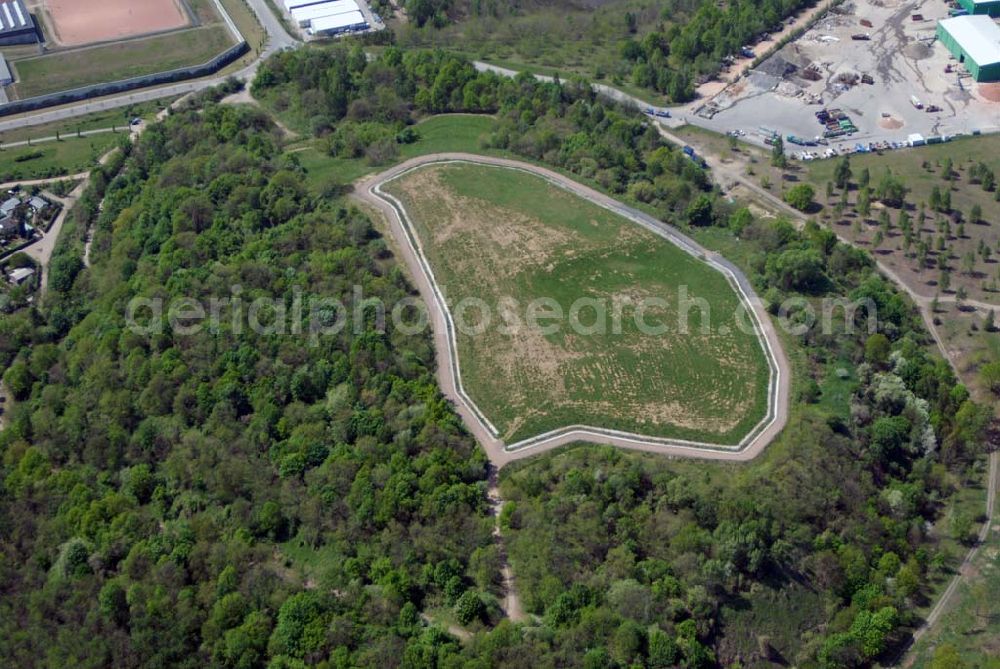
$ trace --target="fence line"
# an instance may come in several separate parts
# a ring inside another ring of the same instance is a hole
[[[84,100],[148,87],[198,78],[214,74],[251,50],[244,38],[240,35],[241,41],[205,63],[111,82],[106,82],[10,102],[0,105],[0,117]]]

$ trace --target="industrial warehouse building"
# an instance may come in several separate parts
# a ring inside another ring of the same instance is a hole
[[[938,24],[937,33],[940,40],[952,54],[969,72],[977,82],[991,82],[1000,81],[1000,27],[987,15],[968,15],[943,20]]]
[[[340,14],[329,16],[314,20],[311,25],[310,32],[316,35],[333,35],[356,30],[362,30],[369,27],[363,15],[359,10],[356,10]]]
[[[291,12],[292,17],[300,27],[309,28],[314,20],[330,16],[347,13],[361,10],[354,0],[335,0],[294,8]]]
[[[283,0],[284,7],[290,14],[294,8],[304,7],[310,5],[323,4],[329,0]]]
[[[0,0],[0,45],[32,44],[38,42],[38,33],[33,18],[25,6],[22,0]]]
[[[976,15],[984,14],[993,17],[1000,17],[1000,0],[958,0],[961,7],[966,10],[969,14]]]
[[[293,19],[300,27],[309,29],[310,33],[316,35],[332,35],[367,28],[367,23],[356,0],[326,0],[322,2],[315,2],[291,8],[290,13]],[[285,0],[287,4],[303,0]]]

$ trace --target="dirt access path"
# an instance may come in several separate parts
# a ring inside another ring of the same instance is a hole
[[[901,657],[903,667],[911,667],[916,659],[915,655],[910,651],[917,641],[932,629],[948,607],[954,594],[964,579],[974,575],[973,564],[992,527],[993,513],[996,503],[997,494],[1000,487],[1000,459],[995,451],[990,458],[987,486],[987,520],[982,526],[978,534],[976,543],[968,552],[958,568],[956,573],[937,602],[928,614],[924,622],[913,634],[910,641],[901,655],[897,658],[896,663],[900,662]]]
[[[705,82],[696,88],[695,102],[684,106],[689,109],[703,104],[724,90],[731,84],[739,79],[757,58],[766,58],[778,48],[780,43],[796,31],[804,29],[820,16],[830,10],[838,1],[819,3],[807,9],[791,20],[787,19],[780,30],[769,34],[767,38],[753,45],[754,57],[749,59],[739,55],[728,70],[720,73],[716,80]]]
[[[54,178],[29,180],[0,184],[0,189],[7,189],[14,186],[29,187],[38,185],[42,186],[66,180],[79,180],[77,185],[66,197],[58,197],[43,191],[45,197],[62,205],[62,209],[49,229],[37,242],[21,250],[37,262],[42,271],[38,295],[44,295],[48,285],[49,269],[50,261],[66,218],[78,199],[90,184],[90,172],[86,172]],[[129,137],[134,142],[149,125],[145,122],[130,127]],[[85,245],[83,259],[85,266],[90,266],[90,252],[91,240],[89,231]],[[168,115],[171,108],[187,98],[185,96],[175,101],[171,106],[158,113],[155,120],[160,122]],[[119,149],[114,147],[98,159],[98,165],[104,166]]]
[[[401,254],[428,308],[438,355],[438,376],[444,393],[453,403],[472,433],[483,446],[492,464],[499,468],[512,461],[580,441],[604,444],[667,455],[725,461],[748,461],[760,454],[785,426],[788,415],[790,380],[790,367],[773,324],[747,278],[740,270],[719,255],[705,249],[675,229],[645,214],[551,170],[512,160],[457,153],[422,156],[409,160],[381,174],[363,180],[356,189],[357,197],[384,215],[399,246]],[[762,344],[772,369],[768,401],[768,414],[758,427],[739,444],[731,447],[669,439],[663,439],[587,426],[570,426],[514,444],[507,444],[498,438],[490,423],[464,391],[450,315],[427,262],[410,232],[405,211],[392,197],[380,191],[381,184],[420,166],[443,162],[476,163],[517,169],[537,175],[562,188],[643,226],[695,256],[700,257],[727,276],[747,306],[749,314],[757,321]]]
[[[500,519],[505,502],[500,495],[498,479],[498,469],[490,467],[489,486],[487,495],[495,522],[493,536],[498,548],[499,557],[501,565],[500,569],[503,596],[502,607],[508,618],[514,622],[521,622],[529,619],[523,608],[520,597],[516,589],[513,570],[510,565],[500,525]]]

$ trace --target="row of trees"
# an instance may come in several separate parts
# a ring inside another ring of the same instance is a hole
[[[562,42],[573,37],[596,44],[599,58],[615,75],[638,86],[661,94],[673,102],[680,103],[693,99],[697,82],[702,78],[717,74],[726,58],[740,54],[745,45],[753,44],[761,33],[780,29],[785,18],[813,4],[813,0],[741,0],[731,3],[669,1],[652,7],[623,6],[622,2],[598,11],[583,12],[578,4],[568,2],[528,5],[510,0],[410,0],[406,3],[407,15],[418,28],[415,35],[406,34],[413,41],[439,43],[473,52],[483,47],[482,40],[493,41],[515,51],[522,48],[536,56],[531,60],[552,67],[561,66],[562,52],[575,46]],[[542,49],[552,60],[538,54],[530,38],[552,12],[565,16],[580,28],[563,32],[548,31],[549,42]],[[519,28],[524,32],[523,40],[509,39],[508,33]],[[442,31],[452,20],[459,24]],[[539,24],[531,22],[537,15]]]
[[[903,180],[887,169],[880,177],[878,183],[873,183],[869,168],[865,168],[855,177],[849,158],[845,156],[837,163],[832,180],[827,185],[827,200],[836,200],[833,209],[836,218],[841,219],[850,206],[855,215],[851,228],[856,237],[870,231],[872,247],[886,253],[901,251],[904,257],[911,260],[913,270],[922,274],[928,270],[937,270],[937,289],[946,292],[953,289],[963,300],[971,287],[969,281],[952,283],[952,275],[956,270],[969,279],[980,279],[983,292],[996,291],[1000,274],[992,266],[992,258],[1000,249],[984,232],[992,224],[980,203],[973,203],[965,214],[952,204],[952,193],[960,191],[956,185],[958,172],[949,158],[940,163],[940,176],[944,183],[932,185],[927,200],[914,205],[912,195]],[[989,183],[992,172],[984,163],[972,163],[967,169],[971,181]],[[850,192],[856,190],[855,202],[851,203]],[[932,166],[925,160],[925,169],[931,172]],[[835,197],[835,189],[840,189],[839,198]],[[879,202],[881,207],[872,207]]]
[[[668,145],[637,111],[623,110],[597,98],[590,86],[579,79],[544,83],[525,73],[512,79],[489,72],[477,72],[468,61],[442,51],[405,51],[390,46],[379,57],[368,60],[360,50],[299,50],[281,53],[261,66],[253,92],[324,139],[331,155],[353,158],[368,155],[370,159],[394,154],[383,145],[405,143],[413,137],[410,125],[418,114],[461,111],[495,113],[499,121],[486,147],[507,151],[564,168],[611,191],[657,208],[665,218],[683,214],[691,203],[711,188],[704,171],[675,147]]]

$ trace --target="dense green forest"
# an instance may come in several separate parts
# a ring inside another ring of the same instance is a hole
[[[740,247],[737,256],[772,306],[791,296],[813,301],[829,296],[871,301],[878,313],[878,333],[866,332],[866,312],[857,313],[854,333],[810,331],[798,341],[803,357],[798,410],[771,463],[736,474],[678,472],[658,459],[584,448],[566,455],[526,462],[503,474],[505,495],[516,501],[505,522],[516,572],[529,610],[542,617],[554,635],[539,652],[588,659],[597,666],[643,662],[650,666],[710,666],[713,652],[718,661],[761,659],[763,634],[746,634],[736,610],[761,603],[760,589],[781,583],[813,594],[809,612],[798,611],[774,631],[770,653],[791,652],[790,660],[832,667],[866,665],[902,641],[930,584],[947,570],[945,554],[936,550],[925,525],[938,519],[942,504],[967,477],[975,478],[989,411],[974,404],[944,361],[931,355],[918,315],[875,271],[867,255],[837,242],[832,232],[813,225],[798,233],[789,222],[757,219],[713,194],[700,168],[661,141],[640,116],[606,106],[577,81],[545,85],[523,75],[513,80],[478,73],[452,56],[391,50],[350,77],[349,55],[330,68],[315,67],[327,54],[284,54],[258,79],[257,92],[294,119],[311,116],[294,101],[318,100],[352,81],[356,95],[336,129],[312,124],[333,155],[341,155],[352,127],[351,105],[384,120],[367,126],[403,142],[409,118],[389,119],[378,105],[389,98],[386,81],[398,91],[414,91],[412,111],[496,111],[496,127],[483,149],[501,149],[572,172],[699,235],[701,229]],[[975,519],[964,513],[952,519],[953,532],[966,539]],[[840,367],[850,369],[847,382],[835,375]],[[811,621],[805,641],[797,632]],[[791,313],[793,323],[807,314]]]
[[[431,374],[433,353],[429,339],[375,329],[320,339],[235,331],[228,318],[216,333],[138,335],[125,326],[125,304],[135,295],[208,299],[242,285],[243,297],[291,300],[294,287],[309,296],[341,296],[349,304],[354,284],[389,304],[411,291],[366,219],[355,211],[311,198],[282,160],[272,124],[257,111],[213,106],[201,113],[187,111],[149,129],[106,186],[103,211],[91,210],[98,232],[94,268],[56,286],[58,307],[3,317],[5,382],[18,401],[0,438],[2,448],[0,650],[5,666],[263,666],[268,658],[329,659],[336,666],[382,666],[405,657],[414,666],[450,642],[420,625],[416,611],[439,599],[452,601],[473,585],[471,557],[491,542],[484,495],[485,460],[442,399]],[[287,541],[324,548],[331,559],[321,582],[309,583],[287,566],[276,544]]]
[[[581,73],[596,79],[628,84],[657,93],[676,103],[693,100],[695,84],[717,73],[727,56],[738,55],[743,46],[753,44],[763,32],[779,30],[784,19],[816,3],[812,0],[740,0],[728,3],[682,0],[615,0],[608,2],[481,0],[408,0],[405,5],[409,22],[397,28],[400,43],[409,46],[435,46],[462,51],[481,59]]]
[[[389,49],[371,62],[355,51],[304,49],[280,54],[263,65],[253,88],[266,107],[321,137],[332,155],[366,155],[373,163],[391,162],[417,115],[464,109],[497,113],[489,145],[567,171],[731,249],[772,305],[789,296],[869,298],[879,309],[879,332],[846,334],[809,333],[790,342],[797,373],[798,408],[787,430],[758,463],[743,467],[677,462],[589,446],[527,460],[500,472],[507,505],[501,522],[523,602],[534,618],[522,626],[498,619],[499,559],[486,503],[487,462],[436,388],[431,339],[377,328],[374,314],[359,303],[365,328],[317,340],[234,327],[231,319],[198,333],[136,333],[125,326],[126,304],[134,297],[231,297],[237,285],[242,299],[336,297],[353,307],[353,284],[388,303],[413,291],[368,219],[339,195],[345,184],[314,193],[267,114],[249,106],[187,108],[152,128],[98,172],[65,228],[44,305],[0,318],[0,357],[7,389],[17,401],[0,436],[0,654],[11,666],[220,667],[707,667],[770,660],[832,668],[870,665],[901,642],[933,583],[949,565],[937,525],[957,485],[975,478],[987,416],[936,356],[909,305],[873,272],[868,256],[837,243],[829,230],[755,218],[717,195],[702,171],[631,112],[604,104],[579,82],[545,84],[478,73],[452,55]],[[465,643],[420,616],[442,609],[474,633]],[[967,539],[976,519],[958,514],[947,521],[951,532]],[[87,226],[95,228],[90,270],[79,259]]]
[[[611,193],[628,195],[657,209],[666,218],[682,212],[712,188],[703,170],[677,149],[667,144],[638,111],[614,107],[596,97],[590,86],[577,77],[567,82],[544,83],[527,74],[512,79],[492,73],[478,73],[468,61],[441,51],[405,51],[391,46],[371,62],[361,50],[302,50],[280,53],[262,65],[253,87],[254,94],[295,127],[320,137],[330,155],[347,158],[367,157],[374,165],[392,162],[398,155],[398,145],[417,139],[411,125],[418,115],[448,112],[495,113],[498,121],[486,148],[509,151],[529,159],[553,165],[598,184]]]

